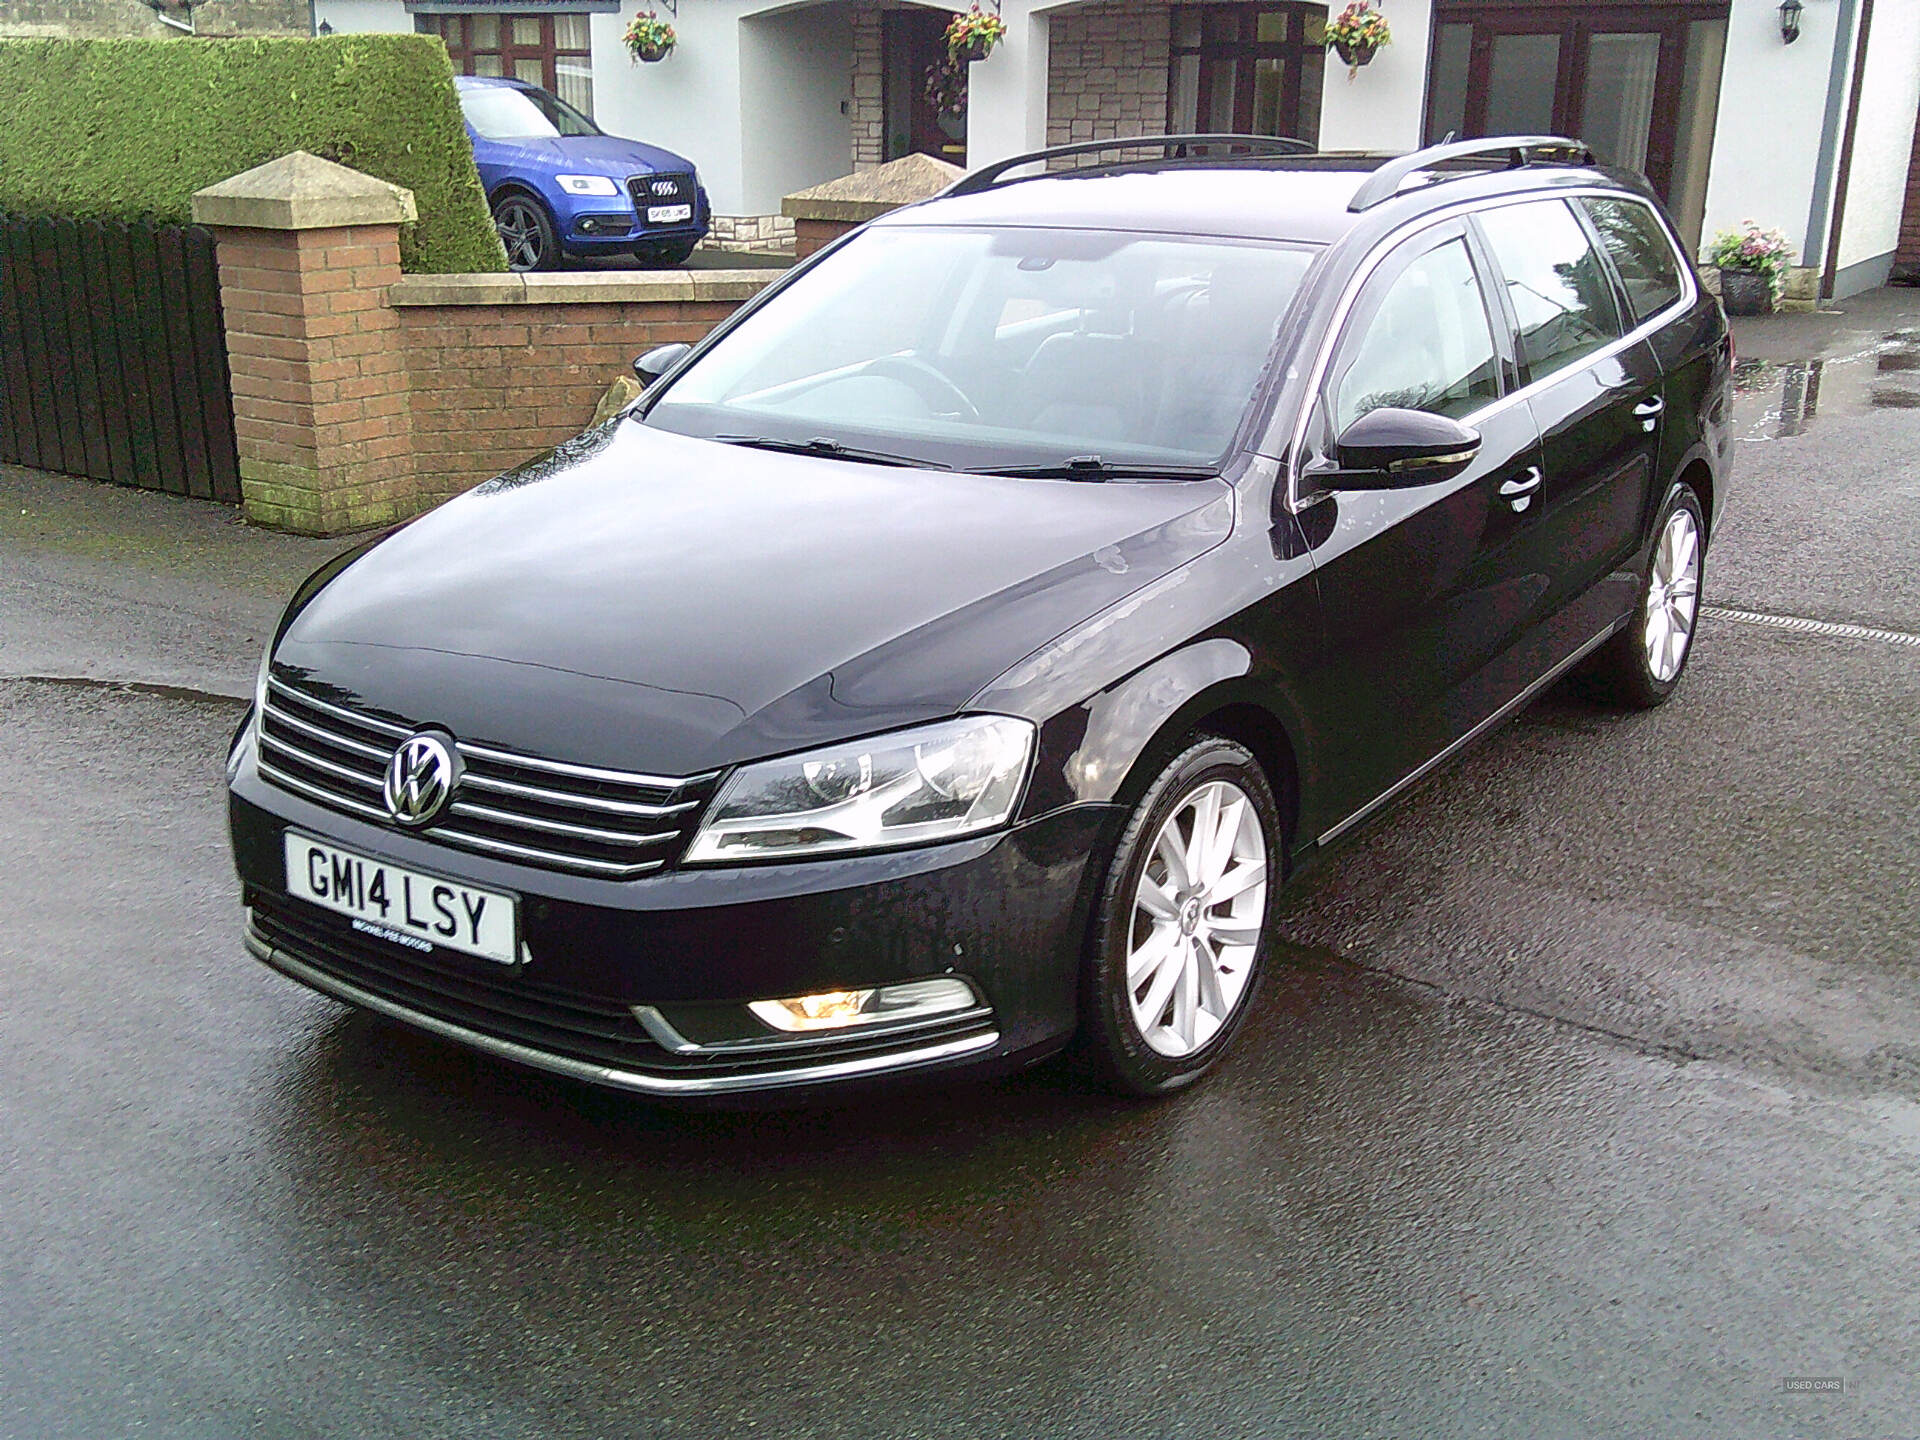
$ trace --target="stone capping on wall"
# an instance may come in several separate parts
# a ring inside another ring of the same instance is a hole
[[[196,225],[287,231],[412,222],[417,219],[416,201],[410,189],[344,167],[299,150],[193,193],[190,212]]]
[[[387,288],[387,303],[393,307],[548,304],[620,304],[722,301],[741,302],[755,296],[783,271],[748,270],[440,275],[408,276]]]

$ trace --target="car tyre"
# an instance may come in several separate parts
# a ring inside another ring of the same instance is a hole
[[[1108,867],[1090,935],[1078,1047],[1083,1066],[1110,1088],[1135,1098],[1162,1095],[1189,1085],[1214,1064],[1245,1021],[1270,947],[1268,932],[1285,865],[1279,805],[1256,757],[1234,740],[1205,735],[1196,737],[1164,765],[1137,801]]]
[[[698,241],[686,241],[639,245],[635,248],[635,255],[642,265],[648,268],[671,268],[686,264],[697,245]]]
[[[1579,688],[1599,702],[1630,709],[1646,709],[1663,703],[1677,687],[1691,653],[1697,621],[1704,554],[1705,525],[1698,496],[1690,486],[1674,483],[1658,514],[1638,605],[1629,623],[1600,649],[1580,677]]]
[[[494,202],[492,212],[510,270],[520,273],[550,269],[558,262],[560,248],[555,228],[542,203],[523,193],[509,191]]]

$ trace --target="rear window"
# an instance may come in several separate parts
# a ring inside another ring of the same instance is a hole
[[[1476,216],[1502,272],[1509,300],[1518,324],[1521,355],[1532,381],[1572,364],[1624,334],[1604,263],[1566,203],[1556,199],[1499,207]]]
[[[1681,299],[1684,289],[1677,258],[1665,230],[1649,206],[1631,201],[1611,198],[1592,198],[1582,201],[1626,289],[1636,321],[1643,321]]]

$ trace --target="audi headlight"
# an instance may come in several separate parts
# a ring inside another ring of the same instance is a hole
[[[555,181],[566,192],[575,195],[609,197],[617,196],[621,191],[615,181],[607,177],[595,175],[555,175]]]
[[[1029,721],[999,716],[971,716],[791,757],[744,766],[724,785],[685,856],[688,863],[795,857],[897,847],[956,838],[1005,825],[1018,802],[1032,753],[1035,728]]]

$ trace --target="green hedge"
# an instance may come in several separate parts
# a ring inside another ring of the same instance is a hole
[[[447,53],[438,37],[382,34],[312,39],[0,40],[0,95],[6,96],[9,118],[0,124],[0,209],[22,214],[187,222],[192,192],[300,148],[413,190],[420,218],[400,235],[404,269],[429,273],[494,272],[506,269],[459,112]]]

